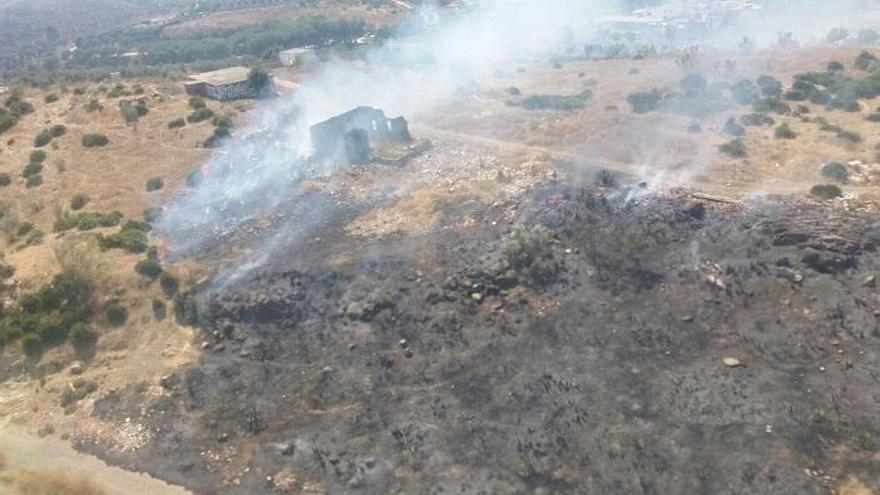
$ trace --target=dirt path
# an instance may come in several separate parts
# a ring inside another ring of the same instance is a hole
[[[12,424],[0,422],[0,452],[6,459],[8,469],[24,469],[56,474],[63,474],[86,477],[106,491],[107,495],[130,495],[134,494],[167,495],[186,495],[192,493],[182,488],[169,485],[148,475],[124,470],[120,468],[109,466],[99,459],[76,451],[66,442],[54,437],[39,438],[26,432]]]

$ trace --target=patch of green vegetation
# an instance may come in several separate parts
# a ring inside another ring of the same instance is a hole
[[[202,97],[198,96],[192,96],[189,101],[188,104],[191,109],[196,110],[202,108],[206,108],[206,102]]]
[[[31,162],[24,167],[22,171],[22,177],[26,178],[37,175],[41,174],[44,167],[41,163],[37,163]]]
[[[831,73],[840,72],[844,71],[845,69],[844,65],[841,62],[837,61],[832,61],[827,64],[826,70]]]
[[[153,280],[159,277],[162,272],[162,268],[159,262],[153,259],[147,258],[149,259],[142,260],[137,263],[134,270],[139,274]]]
[[[823,176],[837,181],[843,183],[847,182],[849,178],[849,172],[846,166],[838,162],[832,162],[823,166],[821,170],[821,175]]]
[[[766,97],[778,97],[782,95],[783,89],[781,82],[770,76],[762,75],[756,81],[757,85],[760,89],[762,94]]]
[[[43,130],[35,137],[34,142],[34,147],[39,148],[43,147],[50,143],[52,139],[52,135],[50,134],[48,130]]]
[[[15,268],[11,265],[5,262],[0,261],[0,280],[4,280],[12,277],[15,272]]]
[[[747,154],[747,150],[744,141],[740,138],[738,138],[723,144],[719,146],[719,150],[723,153],[733,157],[745,157]]]
[[[29,158],[29,163],[36,163],[41,164],[46,160],[47,156],[46,152],[42,150],[35,150],[30,153]]]
[[[184,127],[186,124],[186,122],[184,118],[178,118],[171,121],[166,126],[170,129],[175,129]]]
[[[1,134],[14,126],[17,122],[17,117],[6,109],[0,108],[0,134]]]
[[[11,178],[9,174],[7,173],[0,173],[0,187],[6,187],[10,185],[11,183]]]
[[[107,94],[107,98],[119,98],[125,96],[130,96],[131,94],[126,88],[123,84],[119,83],[114,86]]]
[[[797,133],[791,129],[788,123],[784,123],[775,129],[774,134],[777,139],[786,139],[788,140],[797,138]]]
[[[736,122],[736,120],[732,117],[726,121],[724,127],[724,131],[728,134],[735,137],[742,137],[746,135],[746,131],[744,127]]]
[[[862,51],[857,57],[854,64],[854,67],[866,71],[875,69],[878,62],[878,58],[873,54],[867,51]]]
[[[36,292],[27,294],[21,297],[19,303],[0,317],[0,341],[7,342],[22,337],[22,343],[29,355],[38,356],[47,345],[59,344],[67,338],[69,330],[78,323],[86,321],[92,313],[90,307],[92,292],[92,286],[82,278],[69,271],[64,271]]]
[[[643,114],[656,110],[660,102],[660,97],[657,92],[638,92],[627,95],[627,101],[631,106],[634,113]]]
[[[159,177],[151,177],[146,181],[145,188],[147,192],[153,192],[162,189],[164,185],[164,181]]]
[[[538,283],[549,283],[556,275],[560,267],[555,259],[552,248],[552,235],[547,228],[539,225],[529,228],[522,227],[515,230],[505,242],[502,247],[503,256],[512,269]]]
[[[118,225],[123,217],[122,213],[115,211],[109,213],[91,212],[80,212],[73,214],[69,212],[65,212],[55,220],[53,228],[54,232],[62,232],[76,228],[81,231],[86,231],[101,227],[112,227]]]
[[[152,310],[154,318],[158,321],[163,321],[167,314],[167,306],[165,302],[157,298],[152,300]]]
[[[197,326],[199,323],[199,311],[198,304],[192,296],[188,295],[179,294],[174,297],[174,306],[175,318],[178,324],[190,326]]]
[[[166,296],[171,297],[177,294],[180,284],[177,278],[170,274],[166,272],[162,272],[159,277],[159,282],[162,289]]]
[[[214,116],[214,112],[206,107],[202,107],[193,111],[185,120],[189,123],[196,123],[204,121],[210,119]]]
[[[735,102],[741,105],[753,105],[760,97],[759,90],[751,80],[743,80],[732,85],[730,89],[732,98]]]
[[[106,135],[98,133],[92,133],[90,134],[85,134],[82,139],[82,145],[87,148],[101,147],[105,146],[109,144],[109,140]]]
[[[85,207],[88,202],[89,202],[90,198],[87,194],[83,193],[77,193],[71,198],[70,203],[70,210],[78,211]]]
[[[96,345],[98,338],[97,332],[87,323],[83,322],[80,322],[73,325],[70,329],[69,336],[71,341],[76,349],[81,350],[92,348]]]
[[[128,317],[128,309],[117,302],[112,302],[105,309],[105,315],[109,324],[114,327],[120,327],[126,324]]]
[[[38,187],[43,184],[43,178],[41,174],[36,174],[30,175],[26,178],[25,184],[26,188],[34,188]]]
[[[791,112],[791,110],[789,106],[777,97],[766,97],[757,101],[753,104],[753,108],[756,113],[764,113],[771,112],[779,114],[787,114]]]
[[[60,137],[66,134],[67,128],[63,125],[53,125],[49,130],[50,135],[54,138]]]
[[[576,95],[533,95],[526,97],[519,101],[516,105],[529,110],[546,110],[569,111],[584,108],[587,103],[592,99],[594,93],[590,90],[586,90],[581,93]]]
[[[50,104],[56,102],[60,99],[57,94],[53,93],[49,93],[45,95],[44,100],[45,104]]]
[[[146,252],[148,248],[148,241],[146,233],[151,229],[148,224],[137,222],[129,221],[116,233],[108,235],[98,234],[98,240],[99,246],[103,249],[122,249],[132,253],[139,254]]]
[[[838,186],[830,184],[819,184],[821,185],[816,185],[811,188],[810,193],[813,197],[824,200],[831,200],[842,196],[842,190]]]
[[[101,105],[97,99],[91,99],[85,106],[86,111],[90,112],[101,111],[103,110],[103,106]]]
[[[862,141],[862,137],[859,133],[852,131],[842,130],[844,131],[838,132],[837,137],[846,141],[853,143],[859,143]]]

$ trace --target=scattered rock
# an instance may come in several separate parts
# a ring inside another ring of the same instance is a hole
[[[734,357],[727,357],[723,358],[723,363],[726,367],[731,368],[737,368],[742,366],[742,364],[740,360]]]

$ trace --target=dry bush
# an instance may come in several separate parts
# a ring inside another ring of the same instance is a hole
[[[58,473],[51,473],[42,471],[20,470],[0,475],[0,493],[8,493],[12,495],[107,495],[107,492],[96,484],[83,477]]]
[[[63,273],[86,283],[94,289],[101,289],[107,284],[106,269],[106,261],[95,239],[91,237],[65,239],[57,248],[55,255]]]

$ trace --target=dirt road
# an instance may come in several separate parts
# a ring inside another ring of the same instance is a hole
[[[6,459],[8,470],[24,469],[56,474],[63,474],[86,477],[93,483],[105,490],[108,495],[186,495],[192,493],[182,488],[170,485],[144,474],[136,473],[109,466],[97,458],[77,452],[66,442],[56,437],[39,438],[24,431],[17,426],[0,422],[0,452]]]

